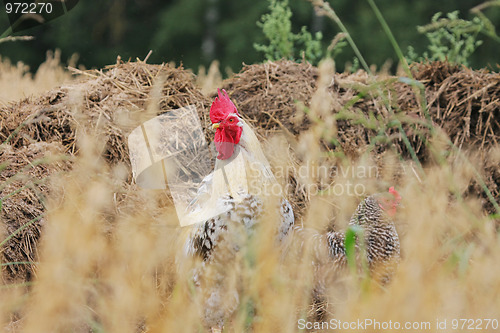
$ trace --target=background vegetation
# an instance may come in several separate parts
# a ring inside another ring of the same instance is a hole
[[[199,65],[208,65],[217,58],[223,68],[229,67],[237,73],[244,63],[248,64],[263,61],[263,54],[255,50],[254,43],[265,43],[265,36],[256,23],[268,10],[268,0],[172,0],[168,1],[152,0],[111,0],[107,1],[80,1],[76,7],[67,14],[46,24],[17,34],[31,34],[36,38],[32,41],[0,44],[0,54],[15,62],[22,61],[34,70],[45,60],[46,51],[60,48],[64,62],[76,52],[79,56],[79,62],[88,68],[101,67],[114,62],[118,54],[124,59],[144,58],[149,50],[154,50],[149,61],[155,63],[174,61],[178,64],[182,62],[185,67],[197,69]],[[419,1],[406,0],[397,2],[381,1],[377,3],[402,49],[406,51],[411,45],[417,54],[422,54],[427,48],[427,38],[417,31],[417,26],[427,25],[436,12],[448,13],[458,9],[461,18],[470,19],[474,16],[469,10],[482,2],[474,0],[442,0],[438,1],[424,0]],[[391,45],[367,1],[336,0],[330,3],[349,31],[368,63],[380,66],[388,59],[396,60]],[[302,26],[306,26],[311,33],[322,32],[324,50],[339,31],[332,21],[315,15],[310,3],[303,0],[289,0],[292,13],[292,31],[298,35]],[[494,69],[500,49],[500,45],[482,35],[484,42],[471,57],[470,64],[474,69],[491,65]],[[345,61],[351,62],[354,55],[348,47],[336,60],[338,70],[343,70]],[[484,12],[493,23],[500,21],[500,7],[491,7]],[[6,13],[0,16],[0,29],[5,30],[9,27]]]

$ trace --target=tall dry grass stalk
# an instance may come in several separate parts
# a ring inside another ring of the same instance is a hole
[[[392,281],[385,286],[365,282],[361,277],[349,272],[329,276],[324,316],[319,322],[316,311],[310,307],[312,290],[315,286],[309,248],[314,244],[293,241],[286,256],[281,255],[271,234],[277,212],[267,209],[247,249],[242,249],[245,266],[237,268],[243,282],[239,308],[226,325],[227,332],[299,332],[302,324],[319,325],[309,331],[325,331],[335,323],[371,320],[381,323],[409,323],[415,325],[430,325],[430,331],[443,332],[436,325],[446,319],[449,330],[453,319],[482,319],[483,332],[495,332],[491,325],[485,330],[486,319],[500,320],[500,238],[494,220],[482,213],[480,201],[462,197],[469,179],[475,176],[470,164],[453,154],[440,164],[425,168],[425,177],[417,172],[412,162],[401,161],[397,155],[389,153],[377,160],[368,153],[357,160],[351,160],[329,153],[320,142],[336,134],[334,115],[330,112],[332,99],[328,92],[334,67],[331,61],[321,63],[317,90],[307,114],[313,125],[294,140],[275,137],[264,142],[274,168],[284,168],[297,177],[299,190],[304,191],[308,206],[303,220],[297,222],[319,230],[331,227],[344,231],[351,214],[362,197],[395,185],[403,197],[403,206],[396,219],[402,245],[402,261]],[[47,221],[43,231],[37,275],[30,285],[0,285],[0,323],[8,332],[203,332],[200,308],[189,270],[180,270],[178,262],[185,231],[176,226],[175,209],[162,192],[142,190],[126,184],[127,171],[121,166],[110,167],[102,160],[99,128],[91,129],[82,126],[78,131],[80,152],[71,171],[53,180],[57,195],[48,201]],[[81,92],[74,91],[74,112],[81,112]],[[326,177],[316,171],[322,167],[332,170],[349,170]],[[118,208],[118,196],[129,202],[124,207]],[[348,192],[348,187],[362,189],[362,193]],[[500,152],[498,148],[490,153],[499,160]],[[357,331],[381,331],[371,326]],[[307,172],[299,175],[292,173],[301,168]],[[58,77],[59,69],[54,69],[53,77]],[[228,275],[236,267],[227,267]],[[318,192],[317,183],[325,184]],[[356,170],[377,170],[363,173]]]
[[[47,57],[45,62],[41,64],[35,74],[31,74],[28,66],[21,62],[14,65],[7,59],[0,59],[0,85],[2,88],[0,91],[0,102],[2,105],[35,95],[39,94],[60,86],[74,79],[70,73],[66,70],[61,62],[61,54],[60,50],[47,52]],[[75,54],[68,62],[68,66],[75,67],[77,58]]]
[[[198,73],[196,77],[196,84],[204,95],[208,95],[214,92],[219,87],[222,85],[222,75],[219,68],[219,63],[216,59],[209,65],[208,72],[204,66],[199,66]]]

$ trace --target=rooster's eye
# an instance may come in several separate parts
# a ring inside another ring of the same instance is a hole
[[[233,122],[234,120],[235,119],[231,118],[230,117],[229,122]]]

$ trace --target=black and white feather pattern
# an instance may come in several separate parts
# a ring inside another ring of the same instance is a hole
[[[199,261],[192,270],[193,281],[198,291],[199,300],[204,321],[208,327],[222,327],[225,320],[233,314],[239,303],[239,299],[243,286],[241,272],[243,270],[242,249],[246,249],[249,241],[255,233],[255,227],[262,215],[263,209],[263,201],[257,196],[246,193],[239,193],[239,200],[235,200],[232,196],[228,195],[220,198],[228,208],[227,212],[210,219],[203,223],[193,226],[185,245],[185,254],[190,257],[197,257]],[[277,240],[284,243],[290,237],[293,230],[294,220],[293,211],[290,204],[286,199],[282,199],[279,208],[280,213],[277,228]]]
[[[382,284],[387,283],[391,278],[400,261],[400,246],[399,237],[394,222],[380,206],[379,193],[366,198],[360,203],[349,221],[349,226],[358,226],[362,228],[362,239],[356,239],[356,260],[358,264],[366,260],[372,278]],[[296,226],[293,234],[297,239],[298,248],[297,252],[303,252],[306,241],[310,243],[312,267],[315,276],[316,290],[324,291],[336,276],[345,271],[347,264],[347,259],[345,245],[345,233],[340,231],[323,233],[313,229]],[[362,270],[361,264],[357,269]]]

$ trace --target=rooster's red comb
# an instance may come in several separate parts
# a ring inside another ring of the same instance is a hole
[[[389,193],[393,195],[396,202],[399,203],[401,200],[402,199],[400,195],[395,189],[394,187],[390,187],[389,189]]]
[[[225,119],[229,113],[234,113],[239,114],[235,106],[224,89],[222,91],[218,88],[218,97],[216,97],[210,108],[210,119],[212,123],[217,123]]]

